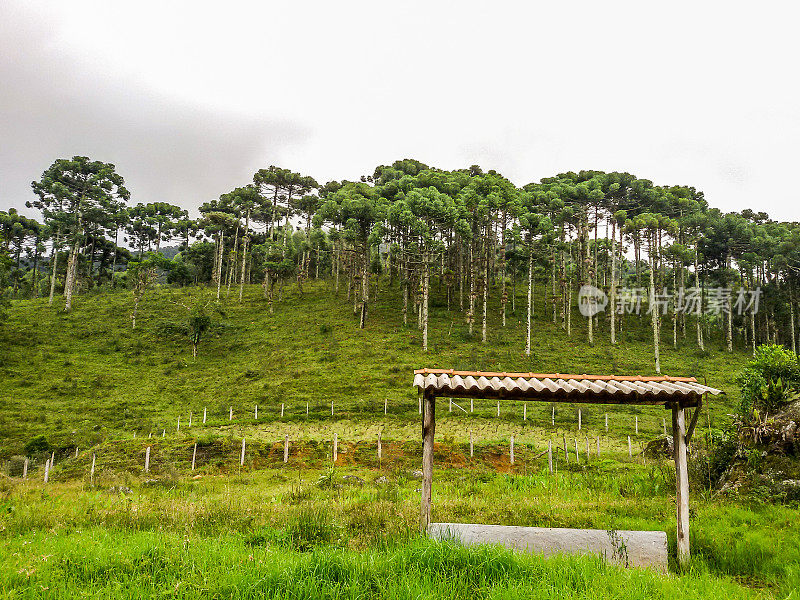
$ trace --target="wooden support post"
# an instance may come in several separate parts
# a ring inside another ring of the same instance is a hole
[[[94,483],[95,468],[96,462],[96,455],[94,452],[92,456],[92,461],[90,473],[90,485],[93,485]]]
[[[512,435],[510,438],[510,463],[514,465],[514,438]]]
[[[674,448],[674,457],[676,468],[676,496],[677,528],[677,558],[680,566],[685,566],[690,556],[689,521],[689,506],[688,501],[689,491],[685,434],[685,409],[676,404],[672,408],[672,417]]]
[[[548,440],[548,465],[549,473],[553,474],[553,465],[552,444],[552,440]]]
[[[418,396],[418,414],[421,415],[423,414],[422,407],[422,400],[423,396],[422,393],[419,393]]]
[[[338,456],[338,434],[334,433],[333,443],[332,460],[334,464],[337,462]]]
[[[203,412],[203,424],[206,424],[207,413],[207,409],[208,408],[204,407]]]
[[[288,463],[289,453],[289,435],[287,434],[285,435],[284,444],[284,448],[283,461],[284,463]]]
[[[149,473],[150,465],[150,458],[151,448],[149,445],[146,449],[145,459],[144,470],[147,473]]]
[[[246,441],[243,437],[242,444],[240,460],[240,467],[244,466],[245,457],[246,449]]]
[[[685,436],[685,442],[687,446],[688,446],[692,438],[694,431],[696,427],[703,403],[702,400],[702,395],[699,402],[692,415],[688,429]]]
[[[427,533],[428,526],[431,518],[431,506],[435,425],[435,395],[427,391],[424,395],[424,408],[422,424],[423,451],[422,462],[422,469],[423,473],[421,499],[420,529],[423,534]]]
[[[196,460],[197,443],[194,444],[194,445],[192,457],[191,470],[193,471],[195,470]]]

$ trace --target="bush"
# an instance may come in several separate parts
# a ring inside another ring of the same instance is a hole
[[[26,456],[30,456],[51,450],[50,443],[44,435],[38,435],[27,442],[24,447],[24,453]]]
[[[800,366],[797,354],[778,345],[762,345],[757,348],[754,357],[739,376],[737,381],[741,387],[742,394],[741,411],[743,416],[750,415],[754,410],[763,411],[774,411],[792,399],[800,383]]]

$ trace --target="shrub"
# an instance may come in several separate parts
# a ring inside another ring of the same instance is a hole
[[[31,456],[40,453],[49,451],[51,448],[50,443],[44,435],[38,435],[27,442],[24,447],[24,454],[27,456]]]
[[[742,396],[741,411],[743,416],[750,415],[754,410],[763,411],[770,411],[778,409],[794,396],[800,383],[800,366],[797,354],[778,345],[762,345],[757,348],[753,359],[740,374],[737,381],[741,387]]]

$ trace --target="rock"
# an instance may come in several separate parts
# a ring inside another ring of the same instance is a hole
[[[674,444],[672,436],[663,436],[662,436],[654,440],[649,441],[644,450],[644,455],[650,458],[673,458],[674,454]]]

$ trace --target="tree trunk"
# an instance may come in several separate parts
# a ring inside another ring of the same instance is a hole
[[[369,294],[369,258],[370,248],[367,240],[364,240],[364,247],[363,266],[361,292],[362,298],[360,324],[360,328],[364,329],[366,325]]]
[[[246,260],[249,238],[249,231],[250,209],[248,208],[246,215],[246,222],[244,235],[242,239],[242,257],[240,279],[239,300],[241,303],[243,296],[243,289],[245,282],[246,264]]]
[[[58,229],[54,238],[53,244],[51,265],[50,272],[51,281],[50,282],[50,288],[48,304],[52,305],[53,301],[57,271],[60,237],[60,229]]]
[[[659,331],[659,311],[656,306],[655,273],[656,264],[655,253],[655,233],[650,233],[649,241],[650,275],[650,303],[653,332],[654,348],[655,370],[657,374],[661,374],[660,362]]]
[[[610,293],[610,342],[613,346],[617,343],[616,336],[616,252],[615,248],[616,224],[616,220],[612,220],[611,250],[611,270]]]
[[[428,348],[428,324],[429,302],[429,290],[430,268],[428,253],[426,251],[423,256],[424,264],[423,289],[422,316],[423,324],[423,350],[427,352]]]
[[[532,248],[529,253],[528,270],[528,282],[527,305],[527,323],[526,344],[526,348],[525,352],[527,356],[530,356],[531,348],[531,332],[532,310],[532,279],[533,257]]]
[[[65,297],[65,306],[64,311],[69,312],[72,307],[72,299],[77,271],[78,251],[79,245],[78,238],[77,236],[71,248],[69,256],[65,281],[64,295]]]

